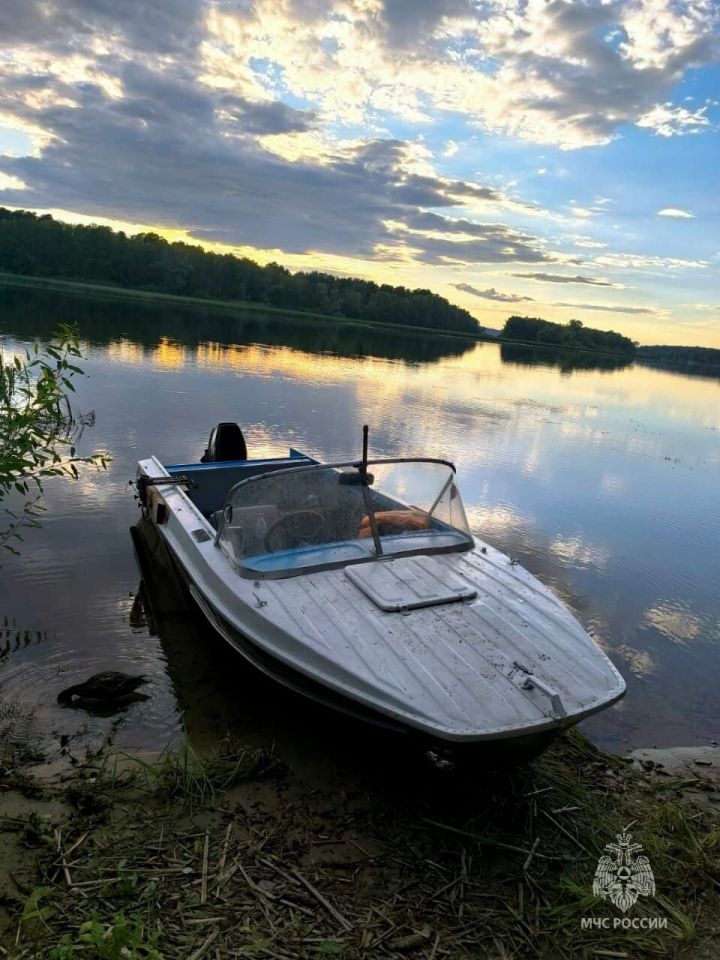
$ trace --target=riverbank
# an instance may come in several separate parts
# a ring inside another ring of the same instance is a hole
[[[430,338],[441,337],[473,343],[496,343],[509,351],[513,349],[539,351],[551,358],[549,363],[561,365],[564,359],[569,369],[597,366],[611,368],[640,362],[666,369],[677,369],[677,365],[660,364],[641,355],[592,349],[504,337],[496,331],[485,334],[481,326],[476,333],[387,322],[382,323],[303,310],[283,308],[261,303],[245,301],[232,301],[176,295],[153,291],[87,283],[82,281],[35,277],[0,272],[0,286],[14,287],[85,296],[100,300],[123,301],[170,306],[192,310],[201,308],[231,317],[247,318],[266,316],[291,321],[307,320],[340,328],[367,330],[376,333],[386,330],[389,334]],[[528,358],[528,354],[514,358],[515,362],[524,363]],[[703,368],[691,372],[705,373]],[[542,362],[542,358],[535,358],[534,363]]]
[[[76,957],[185,958],[318,958],[322,957],[515,958],[673,957],[714,958],[719,957],[720,804],[700,803],[685,795],[683,778],[656,775],[597,749],[573,732],[528,767],[505,771],[471,769],[440,772],[398,757],[398,773],[380,788],[342,781],[319,788],[298,778],[282,759],[264,752],[230,748],[204,761],[184,752],[154,764],[115,755],[109,747],[82,758],[67,748],[64,770],[47,779],[28,754],[6,762],[0,802],[0,954],[13,960],[71,960]],[[626,827],[648,855],[656,883],[655,897],[643,897],[625,913],[592,893],[593,878],[605,845]],[[719,789],[700,766],[692,786],[711,796]]]
[[[182,307],[204,307],[222,312],[243,315],[260,313],[295,319],[301,318],[335,324],[369,328],[374,330],[385,329],[395,333],[410,332],[427,336],[437,335],[479,342],[496,342],[497,338],[492,336],[483,336],[481,330],[476,333],[446,329],[390,323],[375,323],[371,321],[312,312],[300,309],[289,309],[251,301],[227,301],[209,298],[192,297],[130,288],[91,284],[85,282],[25,276],[0,272],[0,284],[11,286],[87,295],[97,297],[171,305]]]

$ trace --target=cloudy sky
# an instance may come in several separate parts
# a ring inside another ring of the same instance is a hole
[[[52,212],[66,220],[107,222],[130,230],[149,229],[299,268],[318,268],[390,282],[431,287],[493,327],[513,312],[616,329],[643,342],[720,344],[720,2],[714,0],[147,0],[0,0],[0,204]]]

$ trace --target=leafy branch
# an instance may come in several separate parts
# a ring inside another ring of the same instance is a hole
[[[74,390],[73,377],[83,375],[83,370],[74,361],[82,358],[77,332],[72,326],[61,325],[49,344],[41,346],[36,343],[24,356],[17,355],[8,361],[0,352],[0,503],[13,493],[26,498],[20,508],[14,511],[6,507],[6,525],[0,529],[0,546],[14,553],[18,552],[11,542],[22,540],[22,528],[39,526],[44,508],[41,502],[44,481],[53,477],[79,478],[78,467],[86,464],[105,470],[111,459],[103,450],[84,457],[77,456],[76,447],[85,428],[94,425],[94,412],[84,415],[73,411],[69,396]]]

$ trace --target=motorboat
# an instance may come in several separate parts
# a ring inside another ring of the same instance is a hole
[[[217,426],[201,462],[167,465],[154,456],[139,461],[136,484],[143,515],[157,528],[200,610],[217,632],[247,660],[282,684],[343,712],[421,737],[427,744],[494,744],[502,751],[541,749],[556,734],[614,703],[625,694],[625,682],[608,658],[556,595],[514,560],[471,534],[458,486],[455,466],[447,460],[425,457],[368,459],[366,427],[361,459],[326,464],[294,448],[285,457],[249,459],[241,430],[234,423]]]

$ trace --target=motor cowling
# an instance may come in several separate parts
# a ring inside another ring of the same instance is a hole
[[[207,447],[201,459],[202,463],[222,462],[240,460],[247,460],[247,446],[241,429],[237,423],[231,422],[221,422],[211,432]]]

